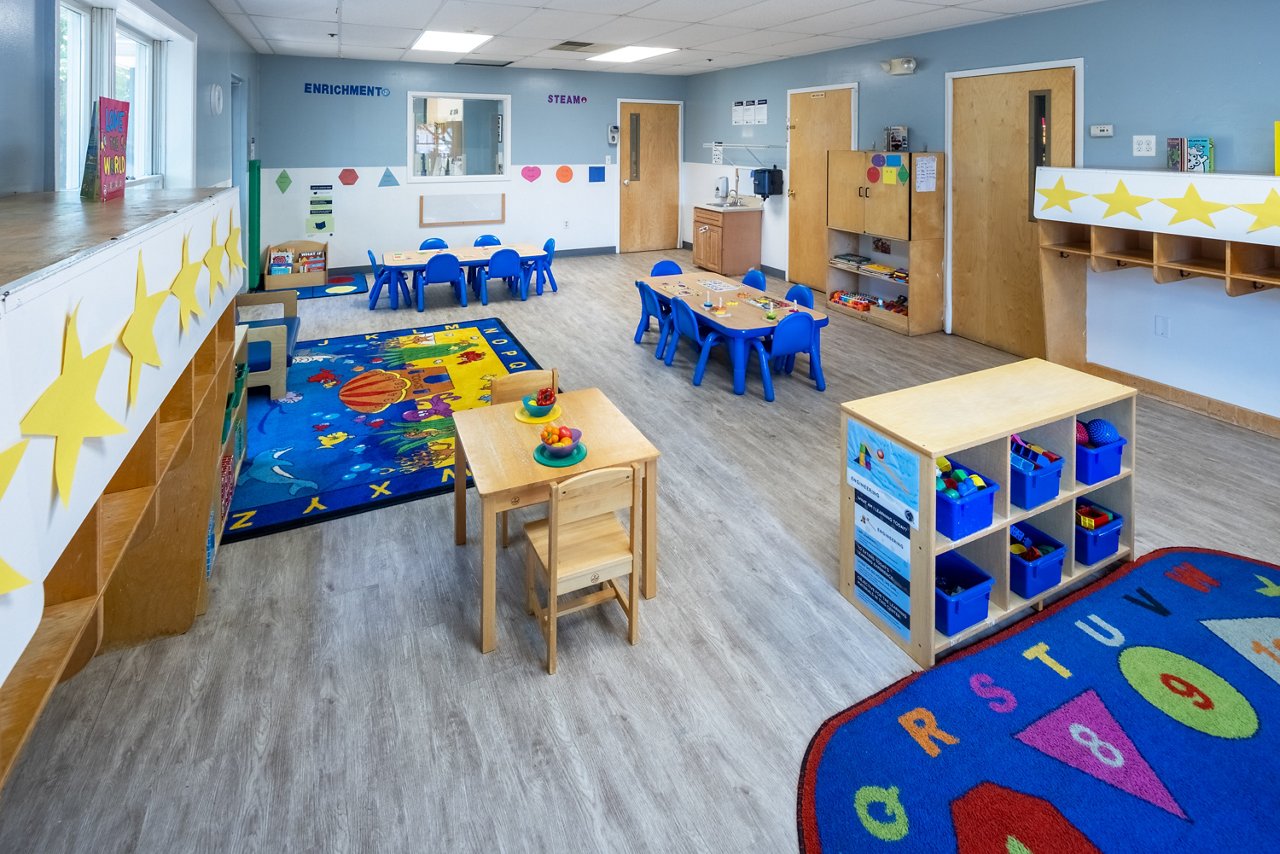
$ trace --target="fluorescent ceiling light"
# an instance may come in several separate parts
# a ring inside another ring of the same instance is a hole
[[[490,35],[436,31],[429,30],[424,32],[412,46],[412,50],[462,53],[468,53],[494,37]]]
[[[639,46],[628,46],[608,52],[588,57],[587,61],[595,61],[617,63],[628,63],[646,59],[673,52],[677,49]]]

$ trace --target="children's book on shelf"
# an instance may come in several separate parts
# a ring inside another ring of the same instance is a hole
[[[1172,137],[1167,139],[1166,146],[1166,161],[1168,170],[1173,171],[1186,171],[1185,150],[1185,139],[1181,137]]]
[[[1211,173],[1215,171],[1213,138],[1208,137],[1186,137],[1185,142],[1185,171]]]

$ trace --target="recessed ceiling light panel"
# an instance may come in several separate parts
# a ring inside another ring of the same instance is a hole
[[[412,50],[460,53],[468,53],[494,37],[490,35],[437,31],[425,31],[412,46]]]
[[[667,48],[636,46],[627,46],[609,52],[589,57],[587,61],[594,61],[616,63],[625,63],[634,62],[673,52],[675,48]]]

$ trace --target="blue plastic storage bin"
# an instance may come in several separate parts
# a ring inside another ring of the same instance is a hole
[[[1123,516],[1113,513],[1113,520],[1101,527],[1091,530],[1081,527],[1078,523],[1075,527],[1075,535],[1076,561],[1081,564],[1090,565],[1097,563],[1116,553],[1119,548],[1119,541],[1124,522]],[[1112,512],[1103,506],[1082,500],[1081,503]]]
[[[1025,599],[1033,597],[1055,586],[1060,583],[1066,554],[1065,546],[1061,543],[1034,527],[1025,523],[1018,523],[1017,527],[1031,537],[1034,545],[1048,544],[1054,546],[1054,551],[1032,561],[1025,560],[1020,555],[1010,554],[1010,586],[1013,592]]]
[[[1062,469],[1065,461],[1060,457],[1056,462],[1045,465],[1032,472],[1024,472],[1015,468],[1011,470],[1010,485],[1010,499],[1013,504],[1022,509],[1030,509],[1058,497]]]
[[[1105,445],[1094,447],[1083,445],[1077,445],[1076,458],[1076,480],[1087,485],[1096,483],[1118,475],[1122,466],[1123,450],[1128,440],[1122,437],[1118,441]]]
[[[957,499],[950,498],[940,492],[936,492],[936,530],[952,540],[959,539],[987,527],[992,523],[994,508],[994,497],[999,488],[999,484],[971,469],[966,469],[972,475],[979,475],[986,483],[987,487]]]
[[[992,578],[973,563],[953,550],[938,556],[935,562],[935,627],[945,635],[953,635],[986,619],[992,583]],[[940,580],[943,587],[960,586],[966,589],[953,596],[945,593],[936,584]]]

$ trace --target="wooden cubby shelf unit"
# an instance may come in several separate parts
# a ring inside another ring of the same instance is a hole
[[[1136,392],[1131,388],[1038,359],[1034,359],[842,404],[840,462],[842,475],[839,588],[844,596],[923,667],[931,667],[940,654],[1027,613],[1033,607],[1134,554],[1133,479],[1136,446]],[[857,562],[856,493],[847,476],[852,421],[898,445],[892,452],[916,456],[919,466],[918,528],[909,528],[909,609],[906,636],[860,595],[856,573],[877,571]],[[998,483],[992,524],[954,542],[936,531],[935,459],[943,456]],[[935,560],[954,549],[994,578],[985,620],[947,637],[935,628]],[[1027,600],[1010,588],[1008,526],[1025,521],[1065,544],[1066,553],[1061,583]],[[1027,511],[1010,502],[1009,437],[1015,433],[1062,455],[1064,464],[1058,497]],[[1075,421],[1103,417],[1113,422],[1127,440],[1120,474],[1090,486],[1076,481]],[[1084,496],[1125,517],[1119,551],[1099,562],[1087,566],[1076,561],[1074,507],[1076,499]]]
[[[237,335],[233,307],[222,314],[141,434],[45,579],[45,608],[35,635],[0,688],[0,787],[6,780],[55,686],[75,674],[98,652],[188,630],[206,599],[206,538],[210,507],[205,501],[215,475],[225,398],[232,375],[230,355]]]

